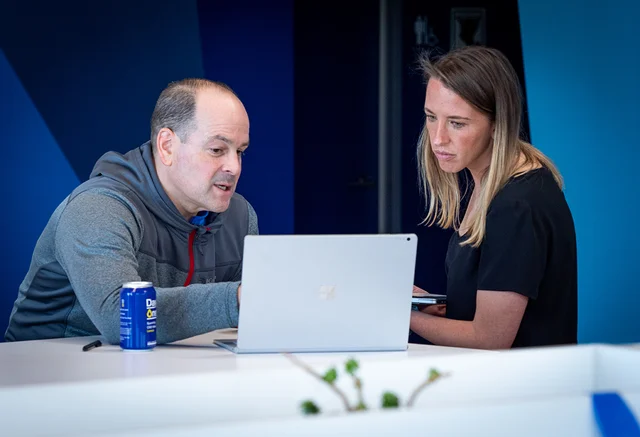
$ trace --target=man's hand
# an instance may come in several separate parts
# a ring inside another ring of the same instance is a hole
[[[436,316],[444,317],[446,314],[446,304],[437,304],[435,305],[418,305],[418,309],[422,312],[428,314]],[[413,288],[413,297],[421,297],[426,296],[430,293],[414,285]]]

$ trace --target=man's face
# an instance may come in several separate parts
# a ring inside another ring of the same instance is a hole
[[[172,161],[168,171],[172,187],[172,199],[183,216],[188,219],[201,211],[224,212],[228,207],[241,173],[242,155],[249,145],[249,122],[247,114],[241,102],[229,93],[212,88],[197,91],[196,100],[195,130],[182,142],[175,134]]]

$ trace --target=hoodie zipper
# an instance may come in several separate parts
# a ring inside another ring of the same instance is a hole
[[[188,243],[189,247],[189,268],[188,275],[184,284],[185,287],[189,285],[192,279],[194,271],[194,257],[193,248],[196,234],[197,230],[195,229],[190,232]]]

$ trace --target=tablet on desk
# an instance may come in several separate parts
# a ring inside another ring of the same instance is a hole
[[[447,296],[439,294],[423,294],[419,295],[414,295],[412,298],[412,305],[426,305],[443,304],[447,304]]]

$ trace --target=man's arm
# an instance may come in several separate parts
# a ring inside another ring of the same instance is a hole
[[[473,321],[464,321],[448,319],[412,311],[410,327],[414,332],[437,345],[486,349],[508,349],[512,345],[517,333],[528,302],[528,298],[516,292],[479,290],[477,294],[476,314]]]
[[[254,209],[251,204],[247,201],[248,211],[248,235],[258,235],[259,233],[258,220],[257,215]]]
[[[143,234],[142,224],[136,217],[131,206],[115,192],[83,192],[68,204],[60,219],[56,233],[56,253],[58,260],[66,272],[81,306],[101,333],[112,344],[119,343],[120,330],[119,313],[119,292],[123,283],[131,281],[144,281],[149,279],[139,276],[136,254]],[[157,288],[157,340],[159,344],[171,342],[223,328],[237,326],[238,318],[237,283],[192,284],[187,287]]]

